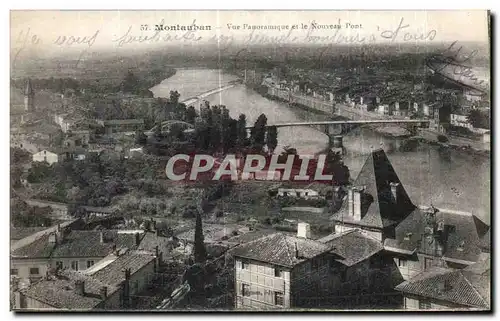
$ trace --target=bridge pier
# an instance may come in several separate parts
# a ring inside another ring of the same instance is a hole
[[[344,154],[343,140],[343,136],[342,136],[344,129],[342,124],[328,124],[330,125],[325,125],[325,133],[328,135],[329,139],[329,148],[334,151],[337,152],[341,152],[339,153]]]

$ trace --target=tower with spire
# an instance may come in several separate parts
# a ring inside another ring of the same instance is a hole
[[[31,81],[29,78],[26,83],[26,86],[24,92],[24,103],[25,111],[28,112],[32,112],[35,110],[34,103],[34,91],[32,87]]]

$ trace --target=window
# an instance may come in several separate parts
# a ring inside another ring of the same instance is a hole
[[[18,275],[18,269],[11,269],[10,272],[11,275]]]
[[[282,306],[284,305],[284,297],[282,292],[274,292],[274,301],[275,305]]]
[[[242,296],[249,296],[250,294],[249,289],[249,285],[247,284],[242,284],[241,287],[241,292]]]
[[[407,260],[403,259],[398,259],[398,266],[401,267],[406,267],[407,265]]]
[[[56,269],[63,269],[63,262],[61,261],[57,261],[56,264]]]
[[[30,275],[39,275],[39,268],[30,268]]]
[[[276,268],[275,267],[274,272],[275,277],[282,277],[283,275],[282,271],[280,270],[282,269]]]
[[[318,263],[319,263],[317,259],[312,259],[311,263],[313,271],[314,269],[318,269]]]
[[[423,300],[419,300],[419,309],[431,309],[431,303],[427,301]]]
[[[430,258],[424,258],[424,270],[425,270],[431,267],[433,262],[434,261]]]
[[[47,158],[48,157],[44,156],[44,161],[47,162]]]
[[[248,261],[243,260],[241,263],[242,269],[249,269],[249,265]]]
[[[71,264],[71,269],[75,271],[78,271],[78,261],[72,261]]]
[[[92,260],[88,260],[87,263],[87,268],[89,268],[94,265],[94,261]]]

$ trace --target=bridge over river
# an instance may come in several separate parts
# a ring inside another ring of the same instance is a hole
[[[389,124],[396,124],[408,127],[425,127],[429,125],[429,120],[421,119],[373,119],[369,120],[336,120],[318,121],[296,122],[288,122],[272,124],[267,125],[267,127],[273,126],[277,128],[303,126],[311,126],[327,134],[329,138],[330,146],[335,145],[335,141],[339,141],[338,137],[346,132],[348,127],[354,125],[366,125]],[[254,126],[247,126],[246,129],[251,130]]]
[[[226,85],[218,88],[212,89],[196,96],[188,98],[182,101],[181,102],[185,104],[188,107],[211,95],[217,93],[221,92],[228,89],[232,88],[238,84],[242,83],[241,82],[240,80],[235,80],[237,81],[232,81],[230,82]]]

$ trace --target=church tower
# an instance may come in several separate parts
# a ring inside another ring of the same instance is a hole
[[[32,80],[28,79],[26,85],[24,93],[24,103],[25,111],[28,112],[32,112],[35,110],[34,103],[34,91],[32,87],[31,81]]]

